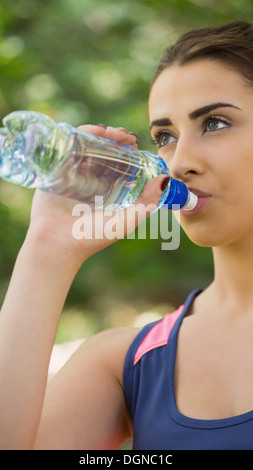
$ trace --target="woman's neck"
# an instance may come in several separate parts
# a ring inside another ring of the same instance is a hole
[[[199,302],[203,307],[208,305],[213,309],[235,312],[240,311],[248,312],[253,314],[253,239],[251,246],[242,242],[232,245],[213,248],[214,264],[214,280],[210,286],[203,293],[200,297]]]

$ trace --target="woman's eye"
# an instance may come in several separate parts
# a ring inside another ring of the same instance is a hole
[[[229,126],[230,124],[229,122],[224,119],[223,119],[216,117],[209,117],[204,120],[203,127],[204,132],[211,132],[216,131]]]
[[[154,143],[159,147],[163,147],[176,141],[178,140],[170,133],[168,132],[160,132],[154,136]]]

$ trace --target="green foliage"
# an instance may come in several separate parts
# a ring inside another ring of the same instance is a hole
[[[14,0],[1,0],[0,9],[0,118],[12,111],[19,109],[30,109],[42,112],[57,120],[67,121],[77,126],[86,123],[103,123],[107,125],[123,126],[139,135],[140,148],[152,150],[148,129],[147,102],[149,90],[149,84],[164,48],[180,34],[190,28],[221,23],[239,18],[253,19],[253,9],[251,0],[118,0]],[[182,302],[187,291],[197,286],[204,287],[212,278],[212,262],[210,250],[193,246],[182,232],[180,248],[175,251],[161,251],[161,240],[123,240],[92,258],[83,266],[74,282],[68,297],[65,310],[84,312],[82,317],[95,320],[93,330],[118,323],[110,315],[110,309],[118,312],[118,318],[124,323],[132,319],[129,307],[135,308],[136,313],[152,307],[159,311],[159,305]],[[3,298],[16,256],[24,238],[29,221],[29,213],[32,196],[31,192],[0,182],[0,302]],[[126,314],[122,320],[122,310]]]

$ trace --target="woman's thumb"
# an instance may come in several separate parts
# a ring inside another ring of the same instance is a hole
[[[151,212],[153,212],[157,207],[164,191],[168,185],[170,181],[170,176],[160,175],[154,178],[153,178],[147,182],[140,197],[137,199],[136,204],[144,204],[145,206],[154,206],[152,211],[152,207],[151,208]]]
[[[147,182],[142,193],[138,198],[135,203],[125,210],[126,222],[128,222],[124,224],[124,231],[125,235],[131,233],[136,227],[138,225],[149,216],[157,209],[158,205],[163,193],[170,181],[170,176],[160,175],[154,178],[153,178]]]

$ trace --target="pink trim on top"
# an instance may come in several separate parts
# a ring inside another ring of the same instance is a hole
[[[135,354],[134,359],[134,365],[139,361],[142,356],[151,350],[164,345],[167,344],[170,333],[177,319],[183,311],[184,305],[181,305],[175,312],[167,314],[162,320],[153,327],[144,338],[140,344]]]

